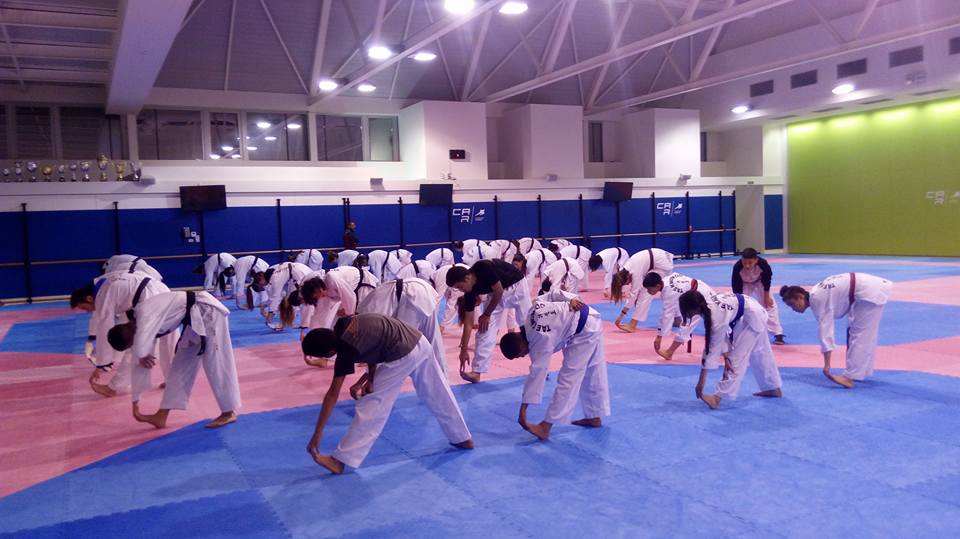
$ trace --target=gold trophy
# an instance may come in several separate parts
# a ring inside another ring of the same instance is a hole
[[[126,164],[122,161],[114,162],[114,167],[116,174],[116,181],[124,181],[123,175],[125,170]]]
[[[83,173],[82,180],[83,182],[87,182],[92,181],[90,177],[89,172],[91,168],[91,164],[85,161],[80,164],[80,168]]]
[[[16,178],[16,182],[22,182],[23,180],[22,173],[23,175],[23,163],[17,160],[14,164],[14,171]]]
[[[57,166],[58,177],[58,181],[61,182],[65,182],[66,180],[65,176],[64,176],[66,168],[66,166],[62,164],[61,164]]]
[[[100,175],[100,181],[103,182],[107,181],[107,175],[106,171],[109,165],[109,160],[105,155],[101,154],[97,160],[97,165],[101,172]]]
[[[36,172],[38,168],[38,164],[32,161],[28,161],[26,167],[28,172],[30,172],[31,176],[29,182],[37,182]]]
[[[76,162],[69,164],[69,168],[71,172],[71,182],[75,182],[78,180],[77,175],[78,164]]]
[[[5,183],[10,181],[9,177],[11,172],[9,168],[3,168],[2,170],[3,178],[3,182],[6,182]]]
[[[54,171],[53,167],[49,165],[44,165],[41,169],[41,171],[44,176],[44,182],[51,182],[51,176]]]

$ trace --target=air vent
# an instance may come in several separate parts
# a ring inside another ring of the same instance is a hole
[[[792,114],[788,115],[771,118],[771,120],[783,120],[787,119],[794,118],[797,116],[795,115]]]
[[[892,99],[888,98],[877,98],[879,99],[875,99],[864,101],[859,102],[859,104],[864,105],[870,105],[875,104],[892,101]]]
[[[922,62],[924,58],[924,51],[923,46],[917,46],[891,52],[889,55],[889,67],[895,67]]]
[[[818,80],[818,70],[813,70],[791,75],[791,88],[793,89],[817,84]]]
[[[837,65],[837,78],[840,79],[857,75],[864,74],[867,72],[867,59],[861,59],[840,64]]]
[[[770,94],[774,92],[774,80],[768,80],[766,81],[760,82],[750,85],[750,97],[757,97]]]
[[[842,107],[830,107],[826,108],[812,111],[814,113],[823,113],[835,111],[840,110],[842,110]]]
[[[951,55],[960,54],[960,37],[954,37],[949,40],[949,54]]]
[[[919,92],[914,93],[911,95],[918,96],[925,96],[944,92],[948,90],[946,89],[940,88],[942,89],[935,89]]]

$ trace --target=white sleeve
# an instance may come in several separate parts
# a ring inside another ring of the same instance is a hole
[[[818,323],[819,337],[822,353],[829,352],[836,348],[835,337],[835,322],[831,305],[832,293],[826,291],[823,298],[815,298],[811,294],[810,303],[810,307]]]
[[[661,291],[662,314],[660,324],[658,330],[658,336],[662,337],[669,336],[672,332],[674,319],[679,315],[678,303],[673,301],[667,301],[663,296],[663,291]]]
[[[704,360],[703,367],[707,369],[715,369],[724,363],[721,356],[725,349],[725,341],[728,333],[721,328],[718,332],[715,328],[712,332],[710,343],[710,353],[704,356]]]
[[[542,400],[546,378],[549,371],[551,353],[531,349],[529,354],[531,362],[529,374],[524,382],[522,398],[522,404],[540,404]]]
[[[116,299],[115,287],[105,283],[99,292],[99,305],[92,315],[91,324],[92,334],[96,336],[95,357],[97,366],[103,366],[111,364],[118,360],[118,354],[109,343],[107,337],[108,333],[116,323],[116,314],[114,310]]]
[[[177,309],[177,294],[168,294],[163,303],[149,302],[150,307],[157,306],[150,312],[143,308],[138,308],[136,312],[137,327],[133,345],[131,349],[134,361],[152,355],[155,346],[156,336],[162,329],[163,324],[167,317],[167,313],[172,309]],[[182,318],[184,313],[181,307],[180,318]],[[182,303],[185,307],[185,295]],[[145,302],[139,305],[144,306]]]
[[[341,307],[347,315],[352,315],[356,313],[357,304],[355,291],[350,289],[345,280],[339,277],[334,277],[336,289],[339,296]]]
[[[275,279],[277,273],[274,273],[269,284],[269,301],[267,311],[276,313],[282,300],[284,289],[283,281],[279,279]]]

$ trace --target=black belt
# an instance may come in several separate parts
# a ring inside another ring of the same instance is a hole
[[[653,249],[651,248],[652,249],[647,249],[647,250],[649,257],[649,267],[648,272],[653,271],[654,267],[654,258]]]
[[[395,293],[398,305],[402,297],[404,280],[402,278],[395,280]]]
[[[131,302],[131,308],[126,313],[128,320],[134,320],[135,308],[138,304],[146,287],[149,283],[151,279],[148,276],[140,281]]]
[[[186,308],[184,317],[180,322],[181,335],[176,344],[175,350],[179,350],[179,346],[185,332],[185,328],[192,325],[191,314],[191,309],[196,303],[196,292],[192,291],[186,291]],[[206,336],[200,336],[200,348],[197,355],[204,355],[206,348]],[[158,334],[157,337],[161,337],[170,333],[170,331]]]
[[[128,269],[128,273],[134,273],[135,269],[138,264],[142,259],[141,257],[136,257],[130,264],[129,268]]]

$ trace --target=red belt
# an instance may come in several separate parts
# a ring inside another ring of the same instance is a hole
[[[691,285],[690,290],[694,290],[694,291],[698,289],[698,283],[697,279],[691,279]]]

